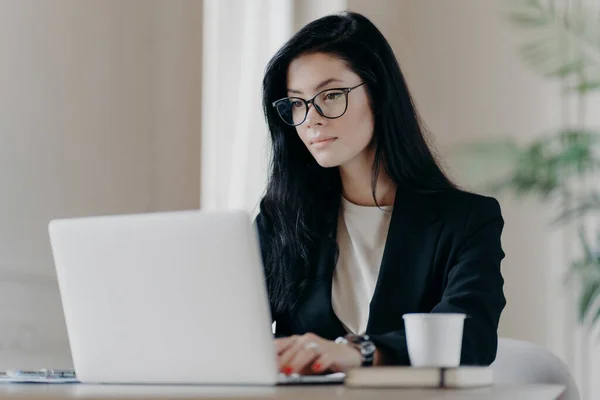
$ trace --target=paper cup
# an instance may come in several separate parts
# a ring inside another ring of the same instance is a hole
[[[466,315],[457,313],[442,313],[420,314],[415,313],[403,315],[405,327],[408,350],[411,365],[415,367],[458,367],[460,363],[464,322]]]

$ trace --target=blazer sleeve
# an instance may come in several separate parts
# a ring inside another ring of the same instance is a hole
[[[461,365],[490,365],[496,357],[498,337],[497,332],[500,315],[506,303],[503,291],[504,282],[500,269],[501,261],[505,255],[501,247],[501,234],[504,223],[498,203],[494,198],[479,198],[480,201],[475,202],[465,222],[464,236],[455,263],[449,267],[447,284],[440,301],[430,312],[435,313],[467,313],[464,326],[461,359]],[[380,347],[389,362],[393,364],[410,365],[406,341],[405,330],[382,334],[370,335],[376,346]]]

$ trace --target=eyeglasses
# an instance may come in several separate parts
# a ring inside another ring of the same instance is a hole
[[[335,88],[323,90],[317,94],[311,99],[307,100],[297,97],[289,97],[283,98],[272,103],[282,120],[287,124],[291,126],[297,126],[302,124],[306,119],[310,104],[312,104],[319,114],[324,117],[330,119],[340,118],[346,112],[348,105],[348,94],[353,90],[364,84],[364,82],[353,87],[347,88]]]

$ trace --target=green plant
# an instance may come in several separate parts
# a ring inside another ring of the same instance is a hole
[[[553,0],[516,0],[512,9],[508,14],[510,20],[514,26],[525,31],[528,35],[528,40],[519,50],[523,60],[544,76],[550,78],[558,78],[569,84],[565,86],[567,91],[575,91],[581,94],[600,89],[600,25],[599,10],[584,4],[582,0],[564,0],[557,2]]]
[[[544,202],[558,205],[559,211],[552,222],[556,224],[568,222],[577,226],[583,257],[573,261],[568,274],[569,279],[576,278],[580,287],[578,312],[580,321],[593,327],[600,322],[600,231],[595,234],[595,243],[591,243],[589,239],[594,214],[600,211],[599,171],[600,167],[600,131],[582,127],[583,121],[579,120],[578,126],[545,133],[538,139],[524,146],[520,146],[513,140],[477,143],[467,146],[468,152],[486,156],[486,162],[490,161],[489,155],[501,155],[505,165],[509,166],[507,174],[487,184],[488,189],[494,192],[509,191],[519,196],[533,195]],[[561,1],[558,8],[553,0],[519,0],[514,2],[508,16],[513,25],[524,32],[526,40],[519,51],[524,61],[547,79],[557,80],[561,83],[563,96],[579,96],[579,116],[583,115],[586,95],[600,90],[600,10],[584,6],[581,1]]]

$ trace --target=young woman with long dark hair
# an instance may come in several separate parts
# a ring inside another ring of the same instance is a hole
[[[263,104],[272,144],[272,157],[267,188],[256,220],[276,334],[275,343],[282,372],[303,374],[343,371],[353,367],[386,364],[409,365],[403,315],[407,313],[466,313],[460,364],[490,365],[497,351],[497,327],[505,302],[500,264],[504,256],[500,241],[504,222],[497,200],[459,190],[444,174],[432,152],[400,68],[391,48],[376,26],[360,14],[348,12],[319,18],[302,28],[275,55],[267,66],[263,83]]]

